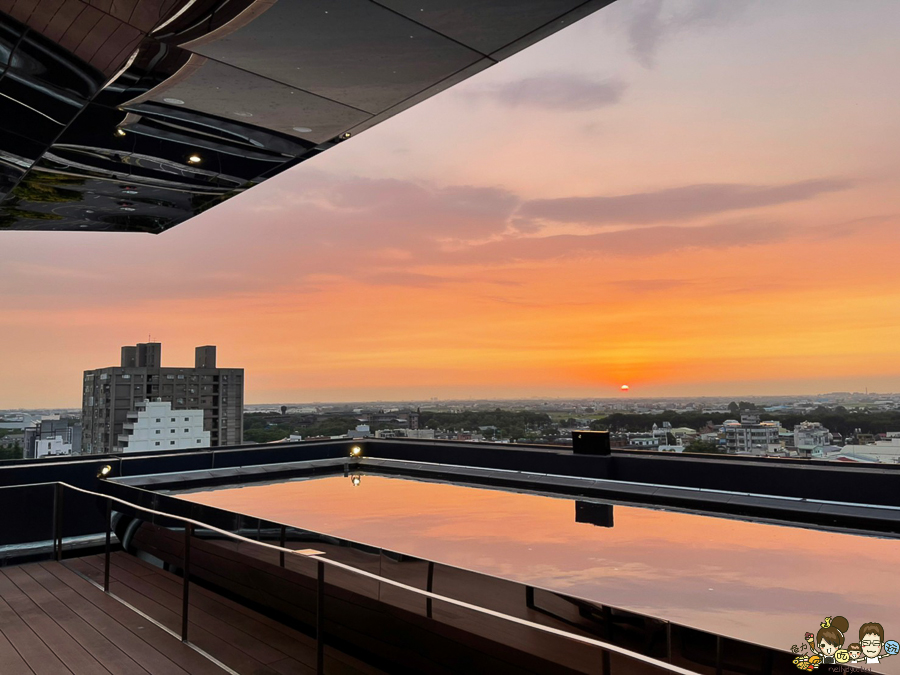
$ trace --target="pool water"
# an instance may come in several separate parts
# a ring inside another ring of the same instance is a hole
[[[887,640],[900,638],[900,540],[821,531],[615,504],[612,528],[577,521],[575,500],[498,490],[364,474],[357,479],[339,476],[180,494],[185,499],[416,556],[659,617],[731,637],[783,649],[803,642],[805,632],[816,632],[824,618],[841,614],[851,622],[846,644],[856,641],[859,625],[873,621],[883,624]],[[899,656],[879,665],[879,672],[900,672]]]

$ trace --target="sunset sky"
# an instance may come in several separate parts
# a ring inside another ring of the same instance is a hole
[[[498,396],[617,396],[623,382],[631,386],[629,396],[791,394],[841,390],[900,391],[900,39],[900,3],[895,0],[621,0],[496,66],[163,235],[0,232],[0,407],[79,406],[81,370],[117,364],[120,346],[152,338],[163,343],[163,365],[192,365],[194,345],[218,344],[220,365],[247,369],[247,403]]]

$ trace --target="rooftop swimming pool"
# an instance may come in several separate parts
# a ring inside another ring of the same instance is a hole
[[[592,601],[655,616],[741,640],[787,650],[803,641],[805,631],[815,632],[825,617],[841,615],[850,620],[846,644],[856,642],[859,626],[870,621],[882,624],[888,641],[900,637],[900,540],[822,531],[617,504],[608,509],[572,499],[367,474],[352,477],[336,476],[178,494],[181,498],[503,578]],[[877,666],[880,672],[900,672],[900,655]]]

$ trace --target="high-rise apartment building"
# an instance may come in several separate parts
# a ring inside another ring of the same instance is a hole
[[[130,415],[146,400],[169,402],[173,410],[203,410],[203,430],[210,433],[210,447],[236,445],[242,443],[244,370],[239,368],[218,368],[216,362],[216,346],[202,346],[195,349],[195,367],[161,367],[161,343],[146,343],[121,348],[121,366],[84,371],[82,417],[83,432],[82,452],[95,454],[121,451],[119,436],[123,434]]]

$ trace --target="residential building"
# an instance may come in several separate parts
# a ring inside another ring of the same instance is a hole
[[[805,421],[798,425],[795,425],[793,433],[793,445],[800,449],[810,449],[819,446],[826,446],[832,444],[832,436],[827,428],[824,427],[821,423]]]
[[[119,435],[117,450],[124,453],[205,448],[210,447],[210,431],[204,429],[204,412],[198,409],[192,410],[173,410],[171,402],[145,400],[137,404],[135,411],[128,413],[128,420],[124,426],[124,433]]]
[[[26,459],[60,455],[80,454],[82,446],[82,425],[71,419],[61,419],[57,416],[43,419],[34,423],[24,431],[24,439],[23,452]]]
[[[749,452],[753,450],[772,450],[780,448],[779,439],[779,434],[781,430],[780,423],[776,421],[760,421],[759,416],[751,414],[743,414],[739,423],[735,420],[726,420],[723,426],[726,443],[726,449],[727,453]]]
[[[385,429],[375,431],[375,438],[398,438],[427,439],[431,440],[435,438],[435,431],[432,429]]]
[[[640,435],[629,436],[627,448],[653,449],[657,450],[661,442],[660,438],[657,435]],[[665,439],[663,436],[663,442]]]
[[[348,430],[346,436],[352,439],[358,439],[365,438],[371,436],[371,431],[369,425],[357,425],[355,430]]]
[[[353,411],[361,423],[373,426],[381,424],[387,424],[399,428],[418,429],[419,415],[418,411],[383,410],[375,412],[368,412],[358,409]]]
[[[209,432],[211,448],[242,443],[244,371],[239,368],[218,368],[216,362],[216,346],[203,346],[196,349],[194,367],[162,367],[160,342],[122,347],[121,364],[117,366],[84,371],[82,415],[83,432],[82,451],[87,454],[117,452],[119,436],[126,433],[125,425],[130,422],[129,413],[137,412],[138,406],[146,400],[170,403],[173,411],[200,410],[203,416],[203,430]]]

